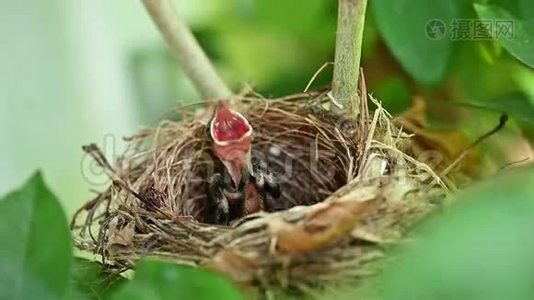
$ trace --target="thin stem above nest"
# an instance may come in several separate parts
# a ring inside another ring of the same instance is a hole
[[[143,0],[144,5],[170,47],[174,55],[187,76],[193,83],[196,89],[203,98],[228,98],[232,95],[231,91],[219,76],[211,63],[186,24],[178,13],[173,5],[171,0]]]
[[[358,78],[359,74],[363,32],[367,0],[339,0],[335,56],[334,69],[332,87],[332,94],[335,100],[342,105],[342,108],[348,117],[356,117],[359,113]]]

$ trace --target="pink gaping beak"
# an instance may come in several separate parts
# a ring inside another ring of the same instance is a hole
[[[251,170],[251,156],[252,128],[246,118],[239,113],[228,108],[224,104],[219,103],[214,116],[210,124],[210,134],[214,142],[214,151],[215,153],[227,169],[236,187],[239,185],[244,171]]]

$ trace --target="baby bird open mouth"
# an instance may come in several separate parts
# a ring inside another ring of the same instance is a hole
[[[276,204],[280,195],[280,189],[275,180],[275,176],[268,170],[265,164],[253,164],[251,156],[252,138],[253,130],[247,119],[239,113],[232,110],[221,102],[216,107],[214,115],[209,124],[209,131],[213,144],[213,151],[225,167],[224,172],[213,175],[210,181],[208,196],[211,209],[212,221],[218,224],[228,224],[230,221],[261,210],[275,210]]]

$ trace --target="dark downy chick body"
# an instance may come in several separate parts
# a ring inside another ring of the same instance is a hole
[[[220,103],[216,109],[213,117],[209,124],[209,135],[213,142],[213,151],[225,167],[223,171],[212,176],[209,187],[208,196],[211,220],[213,223],[227,225],[233,220],[261,210],[272,211],[282,209],[278,199],[280,195],[280,188],[273,174],[269,171],[265,162],[252,160],[251,156],[252,134],[252,128],[247,119],[239,113],[232,110]]]

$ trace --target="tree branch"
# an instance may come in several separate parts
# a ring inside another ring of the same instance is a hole
[[[178,14],[171,0],[142,0],[145,7],[151,16],[167,43],[171,47],[172,52],[187,76],[193,83],[197,91],[205,98],[227,98],[233,95],[231,91],[218,75],[213,66],[200,46],[185,22]]]
[[[332,88],[332,95],[336,101],[341,104],[346,115],[350,117],[356,117],[359,113],[358,79],[360,68],[361,50],[367,0],[339,0],[335,55]]]

